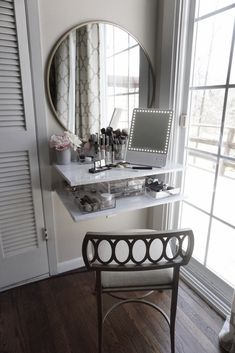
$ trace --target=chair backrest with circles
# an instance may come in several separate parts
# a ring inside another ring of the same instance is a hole
[[[192,254],[194,243],[194,238],[192,230],[188,229],[165,231],[144,230],[108,233],[94,232],[88,232],[85,236],[82,247],[83,257],[87,269],[96,272],[96,288],[98,311],[98,352],[102,353],[102,332],[104,321],[109,313],[115,308],[123,303],[132,302],[142,303],[151,306],[160,312],[169,324],[171,340],[171,353],[175,353],[175,322],[177,302],[179,275],[180,267],[186,265],[189,261]],[[172,290],[170,314],[170,319],[163,310],[156,305],[142,298],[146,297],[127,299],[115,296],[115,292],[164,290],[167,289]],[[103,316],[102,297],[104,293],[111,294],[121,300],[113,305]]]

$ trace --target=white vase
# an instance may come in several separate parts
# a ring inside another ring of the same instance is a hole
[[[57,164],[60,165],[65,165],[70,164],[71,160],[71,152],[69,147],[68,149],[67,149],[60,151],[56,150],[56,154]]]

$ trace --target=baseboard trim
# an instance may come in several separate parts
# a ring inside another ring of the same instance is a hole
[[[39,281],[45,279],[49,278],[49,274],[47,273],[48,274],[44,274],[40,276],[34,277],[30,279],[15,283],[11,285],[0,288],[0,292],[7,291],[7,290],[15,288],[20,286],[25,285]]]
[[[74,259],[62,262],[60,262],[57,264],[57,268],[58,274],[73,270],[77,269],[81,267],[84,267],[85,265],[82,257],[79,257]]]
[[[217,295],[216,295],[215,291],[212,290],[208,284],[206,285],[200,281],[188,271],[182,268],[181,273],[181,279],[184,281],[206,302],[218,313],[224,318],[230,313],[230,306]]]

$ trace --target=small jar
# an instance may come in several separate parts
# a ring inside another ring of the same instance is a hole
[[[114,207],[114,196],[110,193],[102,193],[100,194],[101,198],[101,206],[104,210],[106,208],[110,208]]]

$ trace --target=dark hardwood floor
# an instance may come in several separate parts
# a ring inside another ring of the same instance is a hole
[[[97,353],[96,318],[96,302],[95,297],[92,293],[93,287],[93,274],[84,272],[52,278],[6,291],[0,294],[0,353]],[[105,323],[104,346],[104,353],[170,353],[169,327],[159,313],[144,305],[129,304],[120,307],[112,313]],[[216,353],[223,352],[218,345],[218,334],[224,321],[186,285],[181,281],[179,292],[178,308],[176,324],[176,353]],[[169,306],[169,292],[152,294],[153,300],[167,310]],[[107,296],[107,301],[113,300]]]

